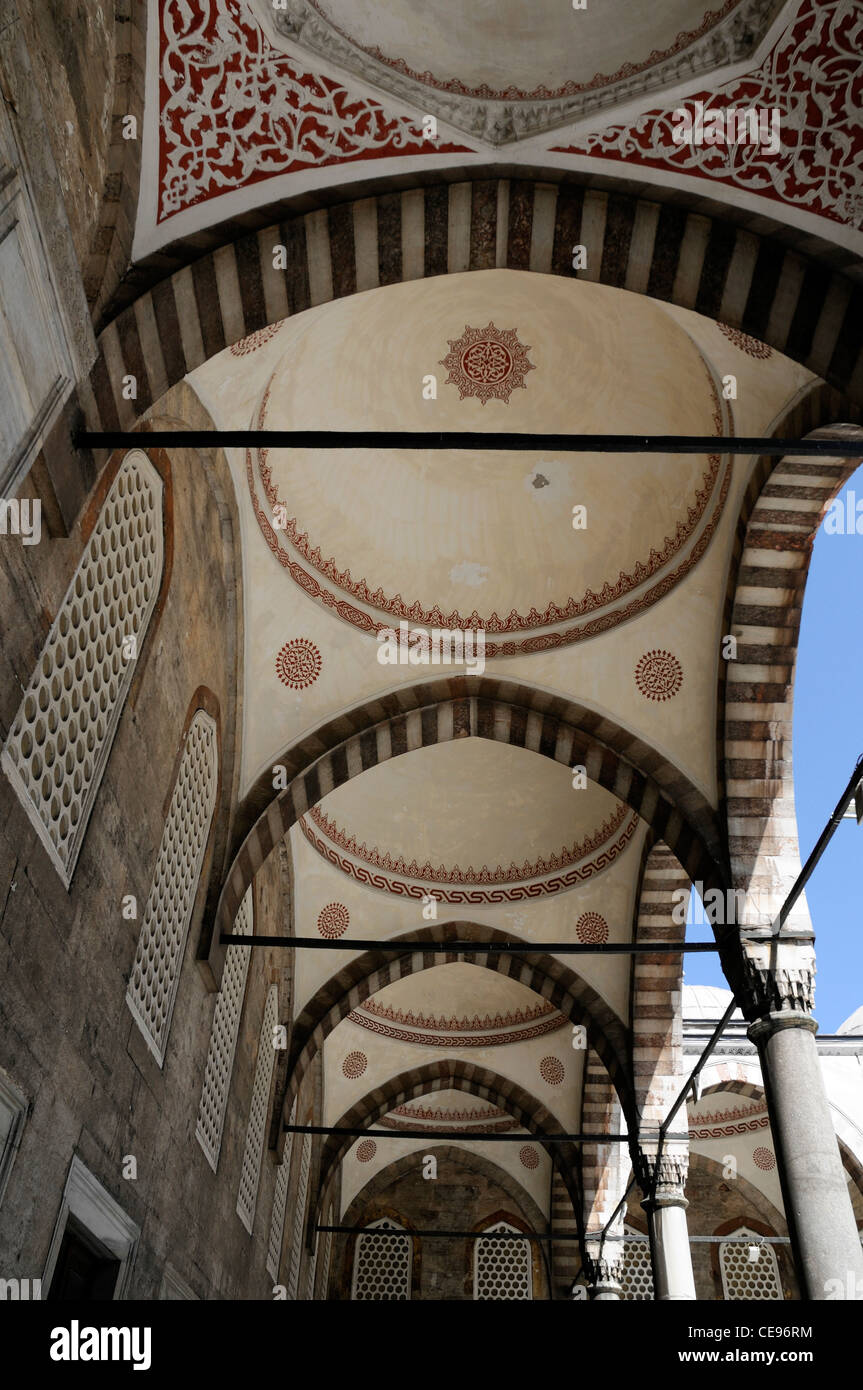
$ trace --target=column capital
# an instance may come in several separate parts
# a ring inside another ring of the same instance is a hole
[[[657,1163],[656,1150],[639,1148],[639,1169],[638,1180],[644,1194],[641,1206],[646,1212],[660,1207],[677,1206],[687,1209],[688,1203],[684,1195],[688,1169],[688,1151],[676,1146],[670,1149],[664,1148]]]
[[[770,968],[746,954],[743,963],[743,996],[740,1001],[744,1014],[751,1022],[749,1035],[753,1042],[783,1027],[804,1027],[816,1032],[817,1025],[812,1017],[814,1002],[814,959],[803,960],[797,967],[783,966]]]
[[[620,1278],[623,1256],[623,1239],[619,1237],[601,1243],[599,1238],[587,1237],[586,1242],[584,1269],[587,1280],[590,1300],[609,1300],[620,1299],[622,1294]]]

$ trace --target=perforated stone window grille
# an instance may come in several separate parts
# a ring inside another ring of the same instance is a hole
[[[635,1301],[653,1301],[654,1291],[649,1241],[637,1238],[640,1234],[633,1228],[624,1226],[624,1247],[619,1276],[622,1300]]]
[[[289,1186],[294,1134],[287,1133],[282,1162],[279,1166],[276,1177],[268,1247],[267,1270],[271,1277],[277,1282],[280,1269],[286,1207]],[[296,1097],[290,1112],[289,1125],[296,1123]]]
[[[759,1246],[757,1259],[750,1262],[749,1255],[751,1247],[758,1244],[760,1236],[746,1227],[742,1227],[719,1246],[719,1259],[724,1299],[731,1301],[754,1300],[783,1300],[783,1293],[776,1254],[772,1246],[766,1244]]]
[[[236,1211],[248,1232],[252,1233],[256,1208],[265,1130],[267,1125],[270,1093],[275,1060],[274,1030],[278,1023],[278,987],[274,984],[268,989],[261,1028],[253,1085],[246,1141],[242,1164],[238,1198]]]
[[[371,1230],[358,1236],[355,1249],[351,1299],[355,1301],[409,1301],[411,1296],[412,1239],[399,1224],[386,1217],[371,1223]]]
[[[287,1295],[290,1300],[296,1300],[298,1296],[300,1271],[302,1255],[305,1214],[309,1182],[311,1158],[311,1135],[305,1134],[303,1138],[297,1196],[293,1215],[292,1238]]]
[[[517,1232],[517,1228],[502,1221],[486,1229],[493,1237],[489,1239],[479,1238],[474,1243],[474,1300],[529,1300],[533,1299],[532,1276],[532,1261],[529,1241],[522,1238],[506,1239],[494,1233]]]
[[[311,1259],[309,1263],[306,1290],[306,1299],[313,1302],[315,1294],[315,1280],[319,1247],[319,1237],[316,1235]]]
[[[213,1171],[217,1170],[229,1089],[234,1061],[251,951],[245,948],[230,946],[227,951],[221,989],[216,1001],[199,1107],[196,1136]],[[233,927],[234,935],[251,936],[253,929],[252,888],[250,884],[238,910]]]
[[[321,1299],[326,1300],[328,1295],[333,1239],[333,1232],[329,1230],[326,1234],[321,1280]],[[330,1225],[334,1224],[333,1217],[334,1213],[331,1208],[326,1224]]]
[[[162,480],[144,453],[134,449],[122,462],[48,635],[2,751],[2,767],[67,889],[70,885],[136,663],[158,595],[163,571]]]
[[[188,931],[209,832],[215,808],[217,784],[217,731],[215,722],[205,711],[198,709],[190,724],[160,845],[126,997],[129,1008],[159,1066],[163,1065]]]

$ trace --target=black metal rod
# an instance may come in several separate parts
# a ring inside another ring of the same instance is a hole
[[[560,1239],[578,1239],[577,1233],[558,1236],[547,1233],[541,1233],[514,1231],[486,1231],[444,1230],[423,1228],[410,1230],[385,1230],[373,1227],[330,1225],[317,1225],[315,1229],[319,1233],[332,1232],[350,1234],[374,1234],[396,1239],[402,1239],[416,1236],[423,1237],[485,1239],[518,1239],[547,1242]]]
[[[373,1227],[318,1224],[315,1229],[318,1233],[372,1234],[397,1239],[416,1236],[424,1238],[429,1237],[485,1239],[520,1239],[550,1242],[576,1241],[581,1238],[578,1232],[542,1232],[538,1233],[514,1231],[501,1232],[489,1231],[444,1230],[423,1228],[408,1230],[389,1230]],[[689,1244],[696,1243],[723,1244],[732,1239],[737,1240],[743,1239],[732,1235],[716,1236],[705,1236],[689,1235]],[[745,1239],[746,1244],[790,1244],[790,1238],[786,1236],[758,1236]],[[625,1236],[611,1237],[610,1241],[648,1243],[649,1235],[627,1232]]]
[[[433,1139],[456,1139],[474,1141],[523,1143],[532,1138],[538,1143],[553,1142],[599,1142],[628,1143],[628,1136],[593,1133],[473,1133],[458,1129],[415,1130],[399,1128],[374,1129],[360,1126],[332,1126],[283,1124],[283,1132],[295,1134],[332,1135],[344,1137],[420,1139],[427,1142]],[[679,1140],[688,1139],[688,1133],[671,1136]]]
[[[689,1093],[695,1080],[707,1062],[723,1031],[738,1005],[735,995],[723,1014],[668,1114],[659,1129],[659,1141],[654,1161],[654,1170],[651,1190],[655,1193],[659,1171],[659,1165],[665,1140],[668,1136],[668,1127]]]
[[[572,955],[616,954],[620,955],[662,953],[693,953],[718,952],[719,948],[715,943],[657,943],[653,942],[589,944],[562,942],[514,942],[503,944],[463,941],[450,942],[312,938],[257,935],[251,936],[222,933],[219,940],[222,944],[235,946],[367,951],[380,950],[395,952],[421,951],[431,953],[471,952],[476,954],[493,955],[543,952]]]
[[[826,847],[844,816],[844,812],[852,800],[863,775],[863,756],[857,762],[844,791],[815,846],[781,907],[773,928],[773,939],[778,936],[793,906],[818,863]],[[656,1155],[653,1184],[655,1190],[659,1166],[659,1160],[669,1125],[691,1089],[694,1082],[704,1067],[737,1006],[736,996],[728,1006],[692,1070],[674,1105],[660,1128],[660,1137]]]
[[[688,454],[722,453],[740,455],[856,458],[863,455],[863,441],[831,439],[782,439],[753,436],[730,438],[713,436],[584,434],[429,431],[355,431],[231,429],[150,431],[123,430],[79,432],[72,437],[75,447],[113,449],[126,447],[161,448],[255,447],[262,448],[345,449],[492,450],[571,453]]]

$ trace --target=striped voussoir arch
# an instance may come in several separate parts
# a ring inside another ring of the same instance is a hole
[[[520,1084],[487,1068],[458,1059],[442,1058],[391,1077],[358,1100],[336,1123],[335,1128],[373,1127],[377,1121],[397,1106],[432,1092],[444,1090],[456,1090],[472,1094],[505,1110],[541,1143],[543,1135],[566,1133],[554,1115]],[[330,1134],[322,1147],[317,1198],[313,1205],[318,1209],[325,1207],[329,1188],[341,1161],[356,1139],[349,1136]],[[571,1197],[574,1211],[581,1211],[577,1166],[577,1145],[570,1141],[550,1143],[547,1150]]]
[[[581,1164],[585,1227],[588,1235],[599,1232],[612,1212],[621,1193],[610,1200],[613,1190],[609,1160],[614,1146],[607,1143],[593,1142],[583,1146]],[[582,1094],[581,1128],[585,1132],[609,1134],[619,1132],[620,1126],[616,1114],[616,1097],[609,1073],[602,1058],[594,1048],[589,1047],[586,1058]]]
[[[767,237],[677,204],[653,202],[623,191],[605,192],[568,182],[558,184],[530,179],[483,178],[459,183],[436,183],[364,198],[294,216],[205,253],[147,290],[101,332],[95,364],[79,391],[88,426],[95,429],[129,428],[175,383],[218,352],[277,320],[358,292],[415,279],[498,267],[591,280],[679,305],[739,328],[800,362],[859,402],[863,402],[863,289],[838,271]],[[572,267],[574,245],[587,246],[588,269],[576,272]],[[123,376],[137,377],[137,400],[123,400]],[[273,247],[286,247],[286,269],[273,269]]]
[[[411,930],[406,935],[409,940],[422,942],[475,941],[477,950],[442,952],[405,951],[398,956],[375,949],[354,957],[317,990],[294,1021],[289,1059],[289,1081],[283,1105],[286,1114],[314,1057],[320,1053],[326,1038],[352,1010],[390,983],[427,969],[462,960],[514,978],[550,1002],[576,1024],[585,1026],[590,1043],[602,1059],[605,1077],[612,1077],[627,1115],[634,1117],[628,1029],[601,996],[560,960],[546,953],[486,954],[482,945],[503,946],[523,940],[510,933],[468,921],[447,921]],[[387,944],[398,944],[399,937],[387,938]]]
[[[829,503],[861,460],[784,458],[779,461],[757,492],[745,532],[736,579],[730,632],[737,638],[737,658],[728,662],[725,683],[725,729],[724,752],[728,839],[733,885],[748,895],[747,920],[748,925],[769,925],[800,869],[792,769],[792,714],[795,662],[804,591],[815,535]],[[812,431],[810,437],[859,439],[863,459],[863,427],[849,423]],[[811,929],[804,898],[799,899],[788,925]]]
[[[245,891],[264,861],[296,821],[330,792],[369,768],[422,747],[472,736],[522,747],[570,767],[584,764],[588,776],[637,812],[671,846],[692,877],[725,887],[724,851],[715,810],[681,772],[647,744],[603,714],[515,681],[462,675],[403,688],[345,712],[275,758],[273,765],[284,768],[286,789],[274,794],[272,768],[265,770],[236,811],[233,861],[222,890],[209,947],[210,964],[216,979],[221,979],[220,935],[229,932]]]
[[[572,1237],[578,1233],[578,1220],[570,1193],[563,1181],[559,1171],[556,1167],[553,1171],[551,1193],[551,1268],[555,1297],[565,1300],[571,1296],[572,1287],[582,1267],[582,1254],[579,1240],[573,1239],[554,1239],[556,1235]]]
[[[585,1233],[588,1237],[602,1232],[622,1195],[629,1167],[628,1154],[623,1145],[597,1141],[581,1145],[581,1182]],[[621,1130],[621,1109],[605,1062],[592,1046],[586,1052],[582,1092],[581,1129],[585,1132],[616,1134]],[[576,1242],[568,1239],[552,1242],[552,1257],[555,1282],[560,1297],[567,1297],[583,1262]],[[552,1198],[555,1215],[553,1230],[563,1236],[577,1230],[574,1212],[566,1209],[566,1192],[561,1188],[556,1196],[553,1188]],[[622,1224],[622,1217],[610,1234],[617,1234],[617,1227]]]
[[[655,1130],[664,1120],[684,1081],[681,1000],[684,955],[676,953],[644,953],[633,957],[631,1003],[635,1095],[642,1128]],[[685,910],[682,921],[675,921],[676,892],[684,894],[684,905],[690,889],[690,877],[666,843],[656,842],[646,855],[639,893],[635,939],[639,943],[655,941],[684,943],[686,933]]]
[[[793,404],[775,423],[770,432],[774,438],[803,438],[820,428],[833,426],[839,423],[859,423],[863,418],[863,410],[825,382],[815,382],[805,390]],[[722,634],[731,634],[736,590],[747,534],[747,527],[758,499],[781,461],[772,456],[761,456],[756,459],[740,503],[733,540],[723,609]],[[723,822],[727,820],[725,769],[726,678],[730,662],[719,661],[716,722],[717,772]]]

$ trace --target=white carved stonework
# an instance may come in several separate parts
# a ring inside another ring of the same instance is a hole
[[[159,222],[215,196],[278,175],[362,159],[459,151],[461,146],[425,140],[416,116],[391,113],[375,100],[347,89],[342,83],[311,71],[302,61],[274,49],[245,0],[161,0],[159,46]]]
[[[254,0],[260,15],[269,14],[277,36],[353,74],[422,111],[427,111],[470,136],[494,145],[504,145],[573,123],[597,111],[624,104],[648,92],[664,89],[750,57],[780,10],[783,0],[727,0],[705,14],[697,28],[680,32],[671,44],[611,73],[598,72],[588,81],[568,81],[556,87],[523,89],[514,84],[502,90],[413,70],[404,60],[360,44],[349,34],[350,8],[342,6],[338,25],[315,0],[286,0],[287,10],[272,12],[271,0]]]
[[[863,118],[858,91],[863,40],[863,7],[854,0],[805,0],[759,69],[712,91],[693,93],[678,104],[694,114],[696,101],[703,102],[705,121],[711,111],[758,109],[779,112],[781,141],[777,154],[757,143],[709,144],[674,143],[674,108],[650,110],[635,121],[590,134],[576,144],[558,147],[558,152],[598,157],[717,181],[857,229],[863,228]]]

